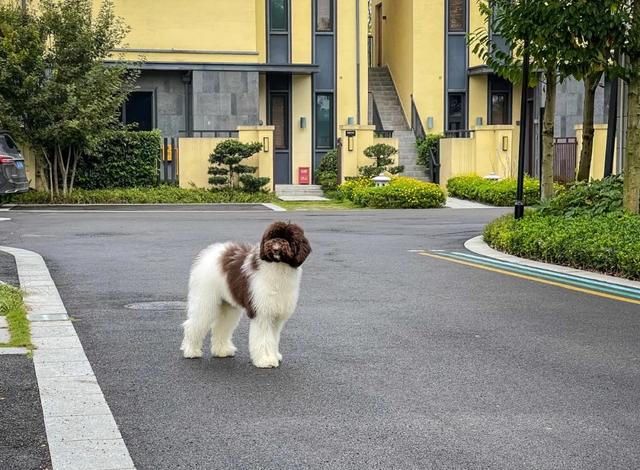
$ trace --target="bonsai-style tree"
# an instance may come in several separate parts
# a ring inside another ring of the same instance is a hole
[[[239,188],[241,182],[244,189],[250,192],[257,192],[271,180],[265,177],[257,177],[253,175],[258,168],[242,164],[242,161],[253,156],[262,149],[262,144],[257,142],[249,143],[245,143],[232,139],[228,139],[219,143],[211,154],[209,160],[212,164],[209,168],[209,183],[215,186],[227,186],[231,188]]]
[[[397,154],[397,149],[387,144],[376,144],[366,148],[363,155],[376,161],[373,165],[364,166],[359,168],[360,175],[369,178],[380,175],[382,173],[387,172],[392,174],[396,174],[400,173],[404,170],[404,166],[393,166],[394,162],[393,155]]]

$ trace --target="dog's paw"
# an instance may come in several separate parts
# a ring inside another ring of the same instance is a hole
[[[183,357],[186,358],[191,359],[196,358],[200,358],[204,355],[203,354],[201,349],[189,348],[183,348]]]
[[[256,359],[252,360],[255,367],[260,368],[277,368],[279,365],[279,361],[277,357],[273,356],[274,357],[270,357],[266,356],[268,357],[263,357]]]
[[[237,349],[235,346],[228,346],[224,347],[214,347],[211,349],[211,353],[213,357],[221,358],[234,357],[236,353]]]
[[[276,356],[279,362],[283,362],[282,361],[283,358],[281,353],[277,351]]]

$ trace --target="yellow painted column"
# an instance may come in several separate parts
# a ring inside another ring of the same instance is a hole
[[[295,0],[291,2],[291,35],[292,57],[292,63],[303,63],[307,64],[312,63],[312,32],[311,28],[312,8],[311,0]]]
[[[312,164],[312,80],[310,75],[294,75],[292,78],[292,150],[292,178],[293,184],[299,184],[298,175],[298,167],[308,167],[311,172]],[[304,119],[304,129],[303,126],[302,119]]]

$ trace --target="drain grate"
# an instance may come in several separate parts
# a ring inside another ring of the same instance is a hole
[[[152,301],[150,302],[145,302],[133,303],[125,305],[125,308],[129,309],[138,310],[186,310],[186,302],[180,301]]]

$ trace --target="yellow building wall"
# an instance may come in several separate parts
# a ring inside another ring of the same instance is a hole
[[[594,139],[590,175],[590,179],[594,179],[598,180],[604,178],[604,163],[606,152],[606,142],[608,125],[604,124],[594,125]],[[582,124],[575,126],[577,142],[576,167],[576,173],[579,166],[583,140],[582,141],[583,128]],[[617,145],[614,151],[614,157],[613,168],[617,168]]]
[[[487,31],[487,24],[481,14],[477,1],[471,0],[469,3],[469,32],[472,33],[480,29]],[[484,65],[484,61],[472,52],[473,46],[469,46],[469,66],[472,67]],[[486,0],[482,0],[482,3],[486,3]]]
[[[298,167],[312,167],[312,81],[311,77],[304,75],[293,76],[292,83],[292,139],[294,151],[292,153],[292,180],[293,184],[299,184],[298,175]],[[300,118],[306,118],[306,128],[300,128]]]
[[[368,147],[380,143],[390,145],[397,149],[399,145],[398,139],[394,138],[375,138],[375,126],[365,125],[341,125],[339,135],[342,140],[342,179],[359,175],[358,168],[362,166],[371,165],[374,161],[364,156],[364,150]],[[355,136],[349,137],[345,134],[349,131],[355,131]],[[397,165],[397,154],[394,158]]]
[[[383,62],[388,67],[401,103],[405,116],[409,120],[411,108],[411,96],[414,91],[414,81],[413,69],[415,62],[413,53],[415,40],[413,30],[414,23],[413,8],[414,0],[385,0],[382,7],[382,15],[387,18],[382,20]]]
[[[445,8],[443,0],[415,0],[413,7],[413,44],[412,48],[413,66],[413,83],[412,88],[413,98],[426,133],[442,133],[445,128],[444,101],[445,73],[444,69],[445,57],[444,28],[445,24],[444,20]],[[431,130],[427,128],[427,117],[432,117],[434,126]],[[407,114],[408,122],[410,122],[410,114]]]
[[[488,75],[479,75],[477,76],[471,76],[469,80],[469,129],[476,129],[476,120],[478,117],[482,118],[482,125],[488,125]]]
[[[516,174],[517,166],[517,148],[514,151],[512,138],[514,126],[485,126],[477,128],[471,138],[453,138],[440,140],[440,178],[443,189],[450,178],[463,175],[477,175],[483,177],[493,173],[503,178],[510,178]]]
[[[312,63],[312,36],[311,27],[312,7],[311,0],[295,0],[291,2],[291,27],[292,63]]]
[[[208,182],[209,157],[215,148],[225,138],[193,138],[179,138],[178,176],[180,187],[187,188],[195,187],[202,188],[210,188],[211,186]],[[264,149],[254,156],[246,160],[246,164],[257,167],[256,176],[271,178],[267,188],[273,190],[273,126],[238,126],[239,135],[238,139],[242,142],[254,142],[267,143],[268,147],[266,151]]]
[[[259,58],[258,43],[264,35],[258,36],[258,0],[193,0],[183,7],[178,7],[175,2],[167,0],[115,0],[116,15],[124,17],[130,31],[125,41],[124,56],[125,60],[137,60],[142,56],[148,61],[191,62],[237,62],[242,63],[257,62]],[[100,2],[95,1],[96,9]]]

